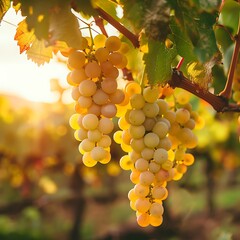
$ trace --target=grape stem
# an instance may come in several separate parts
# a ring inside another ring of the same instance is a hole
[[[100,8],[98,8],[96,9],[100,17],[104,19],[114,27],[125,36],[130,40],[135,48],[138,48],[140,46],[138,36],[134,34],[126,28],[110,15],[102,9]]]
[[[229,104],[228,99],[222,96],[215,95],[208,91],[202,88],[197,84],[191,81],[187,78],[184,76],[182,72],[177,70],[178,69],[173,69],[172,77],[168,83],[171,87],[176,88],[176,87],[184,89],[188,91],[209,103],[217,112],[240,112],[240,105],[234,104]]]
[[[108,36],[108,34],[104,26],[103,22],[103,18],[102,18],[98,16],[97,16],[95,17],[94,18],[95,22],[97,26],[98,26],[104,36],[105,35],[107,38]]]
[[[237,65],[239,52],[240,46],[240,15],[239,17],[238,26],[238,30],[236,36],[234,37],[236,42],[235,43],[234,49],[230,65],[230,67],[228,75],[226,84],[224,89],[219,95],[225,98],[230,99],[232,91],[232,86],[234,77],[234,73]]]

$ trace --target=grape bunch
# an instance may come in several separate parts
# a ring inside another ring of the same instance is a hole
[[[129,95],[129,108],[125,111],[125,115],[119,119],[118,124],[121,130],[114,133],[114,140],[121,145],[122,149],[127,153],[120,160],[120,166],[125,170],[131,170],[130,179],[135,186],[129,192],[128,196],[131,208],[136,211],[137,221],[140,226],[145,227],[149,225],[156,226],[161,225],[163,220],[162,216],[164,211],[163,204],[163,200],[168,197],[167,182],[171,180],[179,180],[187,170],[187,167],[193,164],[194,158],[192,154],[186,151],[197,146],[197,138],[193,132],[195,125],[195,119],[198,117],[191,110],[190,104],[186,104],[182,107],[175,109],[176,106],[170,107],[168,103],[163,99],[159,99],[160,90],[158,86],[147,86],[142,89],[135,81],[126,85],[126,94]]]
[[[97,35],[90,46],[85,38],[83,38],[83,50],[73,50],[68,58],[68,65],[71,70],[67,77],[68,82],[72,87],[72,97],[75,102],[75,112],[70,119],[70,125],[75,131],[75,138],[80,141],[79,148],[79,152],[83,155],[82,160],[85,165],[91,168],[99,162],[105,164],[111,160],[110,147],[112,141],[109,135],[113,130],[114,126],[112,119],[117,113],[117,109],[116,105],[121,103],[124,100],[125,96],[124,92],[118,88],[118,83],[117,79],[119,75],[119,69],[125,68],[127,64],[127,57],[122,53],[126,52],[126,44],[125,46],[117,36],[111,36],[107,38],[103,35]]]

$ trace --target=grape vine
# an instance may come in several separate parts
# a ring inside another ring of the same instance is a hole
[[[137,223],[142,227],[162,225],[163,219],[163,202],[168,196],[168,182],[180,180],[195,160],[191,150],[197,147],[198,141],[194,131],[204,126],[203,121],[194,108],[190,93],[210,104],[216,112],[240,112],[239,50],[240,44],[240,8],[239,1],[184,1],[121,1],[72,1],[68,3],[64,1],[48,1],[40,9],[36,1],[13,1],[12,5],[16,11],[21,10],[23,15],[28,17],[18,25],[15,37],[21,52],[26,52],[28,57],[40,65],[51,60],[53,53],[61,53],[66,59],[69,72],[67,82],[72,88],[72,96],[75,106],[75,111],[69,121],[74,131],[74,137],[79,143],[78,149],[82,157],[82,163],[88,167],[94,167],[97,163],[108,164],[111,160],[111,148],[113,139],[125,153],[119,160],[119,164],[123,170],[130,171],[129,177],[134,186],[128,193],[131,208],[136,211]],[[80,26],[76,17],[77,12],[88,18],[92,16],[101,33],[92,29],[91,25],[80,20]],[[2,19],[10,6],[10,1],[0,1],[0,18]],[[106,22],[118,30],[118,34],[109,34],[106,27]],[[87,24],[89,36],[83,35],[81,23]],[[233,10],[233,19],[229,21],[227,8]],[[120,8],[123,12],[123,17],[119,17]],[[115,123],[118,118],[118,131]],[[220,75],[221,81],[215,81]],[[215,72],[222,72],[218,76]]]

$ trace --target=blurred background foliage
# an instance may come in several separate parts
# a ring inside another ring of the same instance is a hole
[[[218,240],[239,239],[240,233],[240,194],[239,190],[240,182],[239,168],[240,162],[240,153],[235,116],[217,114],[206,104],[193,101],[193,106],[197,108],[206,121],[205,128],[195,131],[199,139],[199,147],[192,152],[196,157],[195,163],[180,181],[169,184],[169,196],[165,203],[164,222],[161,227],[143,229],[137,226],[134,212],[130,209],[127,194],[132,185],[129,179],[129,172],[120,170],[118,163],[122,153],[118,145],[113,145],[111,150],[113,158],[110,164],[88,168],[84,167],[81,163],[81,156],[78,151],[78,143],[73,136],[73,132],[68,123],[73,108],[72,104],[64,104],[61,99],[65,91],[55,78],[52,82],[52,90],[59,92],[59,100],[53,104],[30,102],[14,96],[0,95],[0,202],[0,240],[8,240],[38,240],[43,239],[48,240],[106,240],[125,239],[148,240],[161,239],[178,240],[182,239],[207,240]]]

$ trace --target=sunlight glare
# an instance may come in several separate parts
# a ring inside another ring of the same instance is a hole
[[[44,64],[43,66],[39,67],[34,63],[30,60],[27,59],[27,55],[25,53],[21,54],[19,52],[19,48],[16,41],[14,41],[14,37],[16,29],[17,23],[23,19],[23,18],[20,14],[16,14],[14,9],[10,9],[6,14],[0,26],[0,70],[1,74],[0,83],[0,92],[6,94],[16,95],[32,101],[45,102],[53,102],[57,100],[56,93],[52,92],[50,88],[50,79],[55,78],[59,79],[60,83],[66,83],[66,76],[68,72],[67,68],[62,64],[58,63],[55,59],[51,60],[49,64]]]

